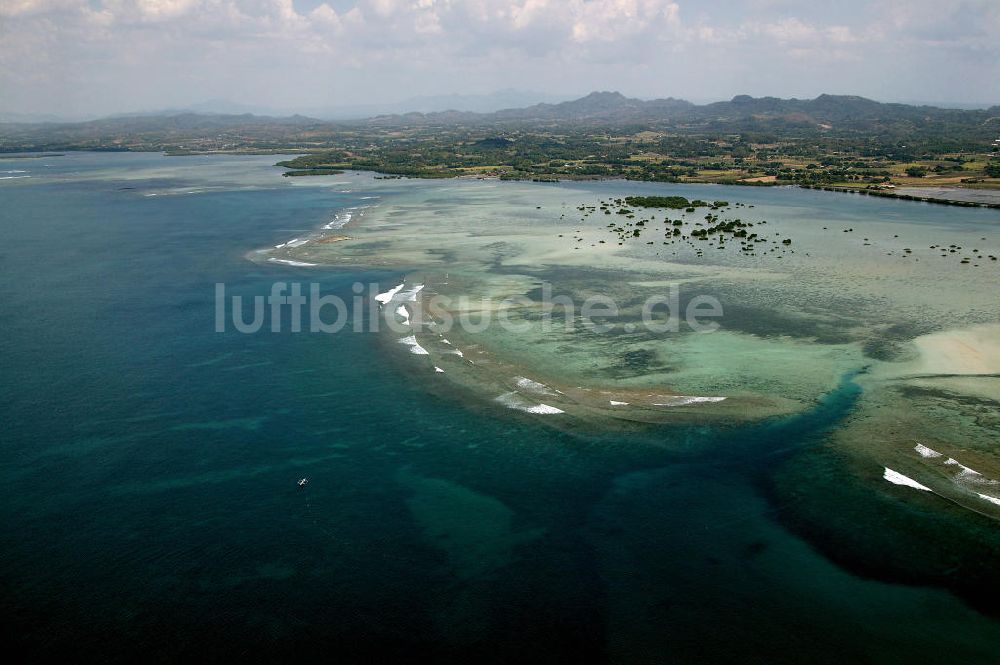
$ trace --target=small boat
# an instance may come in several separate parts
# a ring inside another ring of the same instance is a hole
[[[309,481],[308,478],[302,478],[296,482],[301,487],[307,485]]]

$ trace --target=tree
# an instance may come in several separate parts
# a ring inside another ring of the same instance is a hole
[[[923,167],[918,166],[914,166],[906,169],[906,174],[910,177],[917,178],[921,178],[927,175],[927,169]]]

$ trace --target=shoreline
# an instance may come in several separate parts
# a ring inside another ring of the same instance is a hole
[[[856,194],[884,198],[888,198],[906,201],[928,203],[969,208],[1000,209],[1000,203],[980,202],[924,196],[870,189],[841,187],[825,185],[809,185],[801,184],[799,188],[832,192]],[[955,191],[983,191],[973,188],[960,188],[956,187],[947,189]]]
[[[607,177],[599,175],[571,177],[547,176],[507,176],[503,174],[450,174],[419,176],[356,168],[332,169],[298,169],[275,164],[275,168],[284,168],[281,177],[318,177],[340,175],[352,173],[371,173],[380,178],[404,179],[417,181],[484,180],[546,184],[600,182],[621,182],[687,186],[694,185],[708,185],[738,187],[777,187],[796,188],[855,194],[915,202],[971,208],[1000,209],[1000,203],[971,201],[933,196],[925,196],[858,187],[845,187],[833,185],[805,184],[793,182],[747,179],[726,181],[633,179],[622,177]],[[68,150],[58,153],[23,151],[8,153],[0,153],[0,159],[33,159],[64,156],[69,153],[103,153],[160,154],[166,157],[241,156],[285,155],[295,157],[307,156],[314,153],[279,149],[200,151],[191,151],[110,149],[106,150]],[[928,187],[948,191],[994,191],[973,187]],[[920,185],[910,185],[905,188],[922,189]]]

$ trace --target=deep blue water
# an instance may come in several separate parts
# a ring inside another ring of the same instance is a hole
[[[781,524],[782,500],[770,494],[768,479],[781,460],[810,447],[850,412],[857,390],[849,378],[807,415],[739,430],[661,428],[637,434],[568,434],[495,409],[474,409],[428,393],[390,357],[373,334],[214,333],[214,284],[224,281],[231,294],[266,295],[274,280],[304,280],[349,299],[354,281],[391,283],[396,273],[258,266],[243,255],[325,222],[338,208],[357,204],[363,192],[288,186],[277,177],[261,188],[145,198],[144,188],[165,186],[161,180],[88,179],[0,185],[0,445],[0,621],[5,645],[26,648],[30,662],[71,654],[75,660],[323,659],[329,662],[515,662],[534,657],[556,662],[842,662],[846,660],[932,662],[997,658],[1000,629],[944,591],[888,584],[842,570]],[[78,155],[51,159],[53,172],[82,173],[108,165],[178,163],[160,155]],[[218,157],[219,167],[240,170],[269,161]]]

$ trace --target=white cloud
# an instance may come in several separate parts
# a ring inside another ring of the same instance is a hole
[[[153,108],[224,95],[264,104],[290,106],[342,98],[348,91],[384,99],[431,92],[483,91],[508,86],[578,92],[623,87],[635,94],[704,97],[744,92],[788,95],[828,91],[878,95],[910,78],[910,92],[900,87],[895,95],[926,98],[929,85],[940,91],[931,96],[1000,97],[1000,3],[978,0],[947,3],[913,0],[869,4],[851,0],[835,15],[811,5],[774,0],[675,0],[358,0],[352,5],[331,2],[298,9],[291,0],[0,0],[0,97],[13,110],[44,110],[58,103],[98,108],[131,104]],[[884,85],[838,69],[836,64],[849,61],[875,63]],[[921,87],[913,82],[915,66],[925,81]]]
[[[775,40],[781,44],[806,42],[816,39],[818,32],[814,27],[796,18],[792,17],[782,19],[774,23],[750,24],[751,31],[769,39]]]
[[[159,19],[174,18],[185,15],[198,4],[198,0],[136,0],[136,5],[140,14],[151,19]]]
[[[0,5],[0,16],[7,16],[11,17],[53,12],[67,10],[75,7],[79,4],[73,0],[4,0]]]

